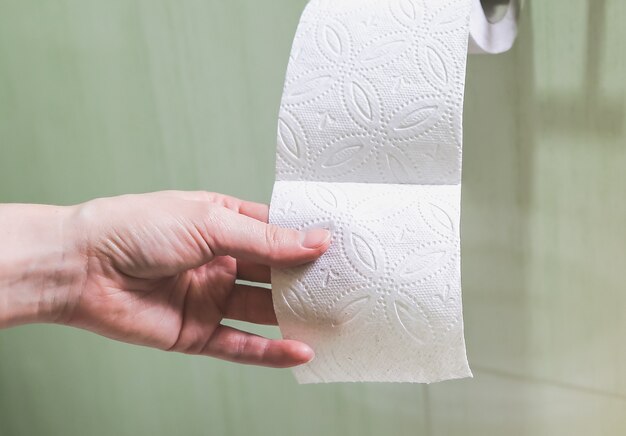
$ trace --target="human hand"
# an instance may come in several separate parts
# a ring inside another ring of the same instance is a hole
[[[275,367],[287,367],[305,363],[314,356],[308,345],[293,340],[269,340],[221,324],[224,318],[263,324],[277,324],[269,289],[239,284],[236,280],[270,283],[270,266],[281,267],[294,266],[316,260],[328,247],[331,235],[323,229],[303,233],[266,224],[269,207],[217,194],[201,192],[177,192],[173,191],[93,200],[59,213],[63,220],[63,259],[80,259],[78,273],[59,282],[70,283],[62,295],[46,295],[47,320],[81,328],[121,341],[173,351],[211,356],[235,362]]]

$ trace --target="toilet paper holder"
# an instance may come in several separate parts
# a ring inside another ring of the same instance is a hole
[[[522,0],[472,0],[472,10],[470,20],[470,37],[468,50],[470,54],[496,54],[505,52],[511,49],[517,36],[518,21],[522,4]]]

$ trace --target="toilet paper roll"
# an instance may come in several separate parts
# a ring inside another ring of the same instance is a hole
[[[298,382],[373,381],[428,382],[471,376],[465,352],[461,301],[459,221],[460,211],[462,135],[462,114],[471,0],[312,0],[304,11],[292,47],[278,123],[277,177],[271,205],[270,221],[281,226],[303,229],[325,227],[333,234],[330,250],[314,263],[299,268],[272,270],[274,304],[283,336],[310,344],[317,354],[313,361],[294,370]]]
[[[483,4],[480,0],[472,0],[472,4],[470,24],[469,54],[497,54],[505,52],[511,49],[517,36],[518,17],[520,8],[520,0],[493,0],[487,1]],[[488,5],[489,13],[485,12],[485,5]]]

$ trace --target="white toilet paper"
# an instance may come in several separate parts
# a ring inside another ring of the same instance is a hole
[[[278,132],[277,177],[270,213],[271,223],[302,229],[325,226],[333,233],[330,250],[312,265],[272,272],[274,302],[283,336],[304,341],[313,347],[317,358],[294,371],[301,383],[344,381],[384,381],[429,382],[471,376],[464,346],[460,278],[459,217],[462,141],[462,112],[471,0],[312,0],[305,9],[294,41],[280,110]]]

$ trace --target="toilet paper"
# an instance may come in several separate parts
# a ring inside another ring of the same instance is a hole
[[[303,341],[315,349],[316,359],[293,370],[300,383],[354,381],[430,382],[471,376],[465,350],[461,302],[459,229],[462,143],[462,112],[471,0],[312,0],[304,10],[293,44],[279,115],[276,180],[270,211],[270,222],[281,226],[302,229],[325,227],[332,233],[331,248],[317,262],[296,268],[272,270],[273,301],[284,337]]]

